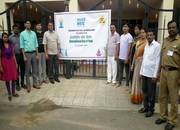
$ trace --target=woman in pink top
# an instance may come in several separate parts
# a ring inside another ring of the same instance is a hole
[[[8,93],[8,98],[10,102],[12,100],[12,96],[16,97],[20,96],[19,95],[15,93],[15,84],[18,76],[16,66],[16,61],[14,53],[13,46],[9,44],[8,39],[8,35],[7,33],[3,33],[2,36],[2,45],[0,51],[0,80],[5,81]]]

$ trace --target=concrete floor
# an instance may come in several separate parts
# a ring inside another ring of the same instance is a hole
[[[51,84],[43,84],[41,90],[36,90],[34,89],[29,93],[22,89],[19,93],[20,97],[18,98],[13,98],[12,102],[8,102],[6,91],[4,86],[1,81],[0,96],[0,130],[66,130],[146,130],[163,130],[164,125],[158,126],[154,124],[155,119],[159,118],[157,114],[150,118],[145,118],[143,114],[139,114],[137,111],[142,105],[134,105],[130,103],[129,97],[130,97],[128,89],[124,86],[117,88],[111,85],[105,85],[106,81],[102,79],[91,79],[75,78],[68,80],[62,78],[61,83]],[[156,104],[156,114],[158,113],[158,105]],[[179,123],[175,130],[180,129]]]

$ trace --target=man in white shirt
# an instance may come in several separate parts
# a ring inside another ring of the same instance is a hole
[[[125,65],[126,79],[126,86],[130,85],[129,84],[129,64],[128,62],[130,50],[131,43],[133,42],[133,38],[131,34],[129,33],[129,29],[128,24],[124,24],[122,30],[123,30],[123,34],[120,37],[119,55],[119,83],[117,87],[120,87],[123,77],[124,67]]]
[[[50,22],[48,24],[48,32],[47,30],[44,34],[43,40],[44,48],[46,59],[48,59],[48,75],[50,83],[54,84],[55,82],[53,81],[60,82],[59,78],[58,80],[59,74],[59,62],[58,64],[59,60],[58,58],[59,54],[59,51],[60,47],[58,34],[53,30],[53,24],[54,23]]]
[[[154,113],[155,100],[156,84],[157,79],[158,71],[160,60],[160,52],[161,48],[159,43],[154,40],[154,36],[155,38],[153,31],[148,31],[147,36],[148,44],[146,44],[144,51],[143,59],[141,67],[140,74],[142,77],[142,88],[144,96],[144,107],[139,110],[140,113],[145,113],[145,117],[151,117]]]
[[[119,39],[120,39],[119,35],[116,31],[116,29],[115,25],[111,25],[110,28],[111,32],[108,39],[107,50],[107,56],[108,54],[107,61],[107,84],[111,83],[112,82],[114,86],[116,84],[117,68],[117,61],[116,61],[118,50]]]

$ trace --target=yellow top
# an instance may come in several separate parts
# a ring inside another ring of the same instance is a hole
[[[144,49],[146,44],[147,44],[147,40],[145,39],[141,39],[137,41],[136,45],[135,58],[136,60],[138,57],[142,57],[144,53]]]

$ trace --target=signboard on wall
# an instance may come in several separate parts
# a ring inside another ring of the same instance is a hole
[[[72,59],[76,60],[87,59],[85,60],[92,59],[104,59],[106,56],[106,46],[108,38],[109,32],[109,28],[111,20],[111,11],[109,10],[102,10],[98,11],[94,11],[74,12],[70,12],[56,13],[54,14],[55,22],[55,29],[57,32],[59,36],[60,40],[60,59]]]

